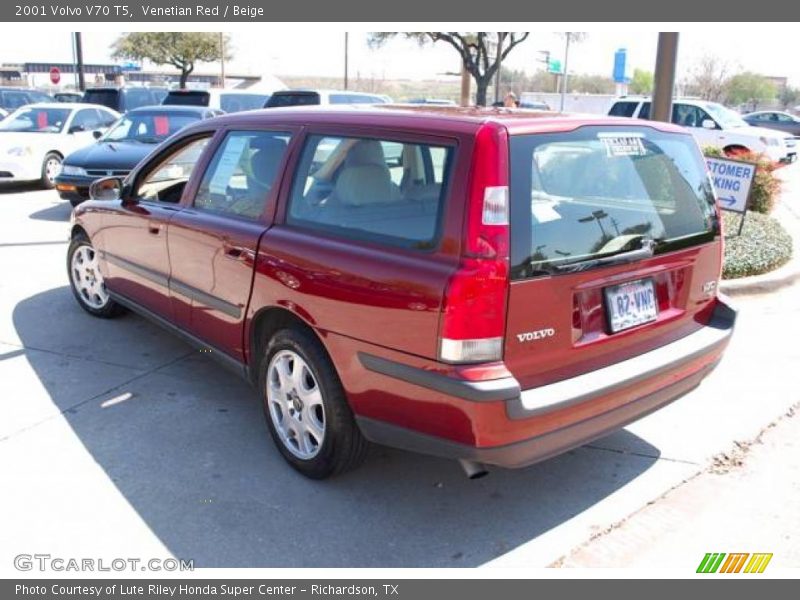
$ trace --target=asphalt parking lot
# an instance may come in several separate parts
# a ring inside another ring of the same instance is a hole
[[[800,399],[794,375],[800,360],[800,292],[791,287],[768,295],[741,298],[738,329],[723,363],[701,387],[665,409],[609,437],[555,459],[518,471],[495,470],[483,480],[467,481],[456,463],[375,447],[363,468],[327,482],[308,481],[285,465],[269,439],[256,395],[245,383],[156,326],[130,314],[114,321],[95,320],[78,308],[68,288],[65,257],[70,207],[53,192],[18,187],[0,189],[0,471],[5,476],[0,505],[0,573],[12,573],[15,554],[41,552],[74,557],[177,557],[195,560],[195,567],[372,567],[543,566],[697,472],[715,455],[730,448],[735,440],[749,439]]]

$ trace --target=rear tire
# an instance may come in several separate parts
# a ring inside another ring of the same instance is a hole
[[[55,186],[55,178],[59,173],[61,169],[62,159],[59,155],[53,152],[49,152],[45,157],[42,166],[41,179],[40,177],[41,186],[45,189],[53,189]]]
[[[277,332],[270,340],[258,366],[258,386],[269,431],[282,456],[295,469],[311,479],[323,479],[355,468],[363,462],[369,445],[356,424],[341,383],[332,362],[320,342],[310,333],[296,329],[284,329]]]
[[[97,265],[97,254],[88,237],[84,234],[78,233],[72,239],[67,251],[67,267],[71,290],[79,304],[85,311],[94,316],[102,318],[112,318],[124,312],[124,308],[111,299],[106,290],[104,280]]]

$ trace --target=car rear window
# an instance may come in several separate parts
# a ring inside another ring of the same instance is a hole
[[[272,95],[266,103],[265,107],[271,108],[276,107],[319,105],[321,100],[319,94],[315,92],[299,92],[297,93],[276,93]]]
[[[449,169],[454,151],[454,147],[378,139],[314,135],[307,140],[295,177],[287,217],[287,223],[317,230],[339,237],[422,250],[432,250],[437,243]]]
[[[513,136],[511,140],[511,246],[512,276],[517,279],[551,272],[561,266],[641,248],[652,239],[657,253],[712,240],[718,232],[714,195],[700,152],[690,135],[659,132],[649,127],[583,127],[570,133]]]
[[[614,104],[609,112],[609,116],[627,117],[631,117],[634,115],[636,107],[639,102],[627,101],[617,102]]]
[[[172,91],[167,94],[162,103],[165,105],[177,105],[200,106],[208,106],[210,101],[210,94],[205,91]]]
[[[85,92],[83,99],[83,102],[93,104],[99,104],[115,110],[119,109],[119,91],[114,89],[90,89]]]

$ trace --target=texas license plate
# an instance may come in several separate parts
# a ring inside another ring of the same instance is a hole
[[[615,286],[606,287],[604,291],[610,330],[616,332],[649,322],[657,319],[658,311],[654,285],[652,279],[643,279]]]

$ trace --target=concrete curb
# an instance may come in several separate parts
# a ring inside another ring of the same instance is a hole
[[[800,198],[798,176],[800,172],[800,162],[795,165],[782,169],[781,174],[784,187],[782,194],[772,216],[777,219],[790,235],[793,242],[793,256],[787,264],[774,271],[760,275],[729,280],[721,280],[720,285],[720,291],[730,296],[756,295],[770,293],[793,285],[800,280]]]

